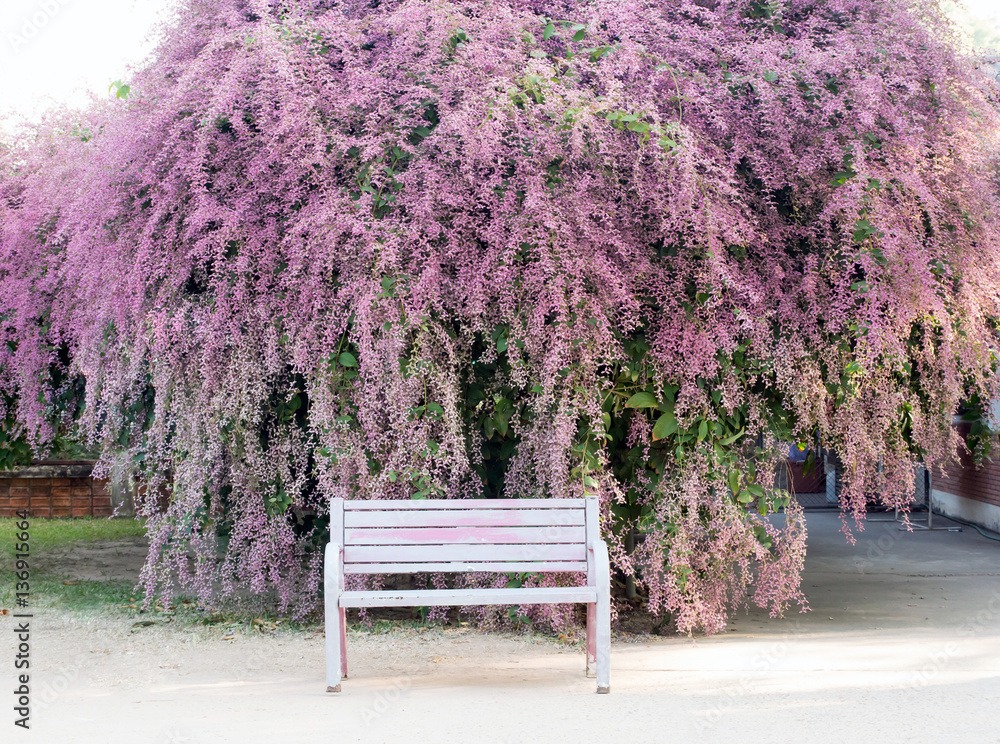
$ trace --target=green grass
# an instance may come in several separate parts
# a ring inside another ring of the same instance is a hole
[[[198,609],[198,603],[193,598],[178,596],[170,608],[158,606],[142,611],[143,595],[130,580],[75,580],[59,574],[58,569],[42,571],[38,563],[54,550],[65,550],[82,544],[98,542],[111,542],[145,536],[143,523],[133,519],[72,518],[33,518],[29,521],[30,569],[30,605],[32,609],[54,609],[92,613],[119,613],[142,621],[157,624],[164,622],[218,626],[222,629],[243,632],[271,631],[279,626],[290,629],[315,629],[315,621],[296,622],[278,618],[270,611],[230,608],[212,613]],[[14,574],[19,519],[0,518],[0,608],[12,608],[16,600]]]
[[[29,522],[30,548],[32,554],[37,556],[51,550],[83,542],[113,541],[131,537],[142,537],[145,533],[145,527],[141,521],[127,518],[31,518]],[[0,554],[5,560],[4,571],[10,570],[8,559],[14,555],[17,542],[17,524],[20,520],[12,518],[0,518]]]
[[[37,566],[38,558],[53,550],[68,548],[82,543],[112,541],[143,536],[146,532],[142,522],[134,519],[118,518],[30,518],[29,522],[30,568],[30,600],[32,608],[58,608],[83,611],[98,611],[113,608],[123,608],[135,603],[137,596],[133,582],[117,580],[93,581],[76,581],[60,576],[40,571]],[[13,518],[0,518],[0,606],[11,607],[15,599],[14,563],[19,530],[17,526],[20,520]]]
[[[86,581],[68,581],[58,577],[45,574],[31,577],[30,601],[32,609],[58,609],[85,612],[105,612],[109,610],[127,610],[141,601],[141,592],[137,592],[134,583],[120,580]],[[14,598],[9,581],[0,589],[0,606],[12,607]]]

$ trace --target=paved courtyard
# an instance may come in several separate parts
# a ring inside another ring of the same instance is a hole
[[[738,616],[729,632],[710,638],[668,638],[614,643],[611,696],[594,695],[594,681],[584,678],[582,652],[548,639],[488,634],[461,628],[350,634],[351,675],[339,696],[324,694],[322,636],[297,631],[223,639],[217,630],[174,626],[133,628],[133,620],[47,614],[35,619],[33,731],[15,731],[14,741],[170,744],[232,742],[533,742],[537,741],[664,742],[1000,742],[1000,544],[974,532],[902,532],[894,524],[870,523],[853,548],[844,541],[837,514],[819,512],[808,515],[810,550],[804,582],[813,611],[775,620],[754,612]]]

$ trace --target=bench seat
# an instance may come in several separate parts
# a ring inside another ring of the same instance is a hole
[[[379,607],[460,606],[541,604],[592,603],[597,602],[597,592],[595,587],[554,587],[550,588],[520,587],[522,588],[419,590],[385,590],[376,592],[356,591],[346,591],[341,594],[340,606],[346,608]]]

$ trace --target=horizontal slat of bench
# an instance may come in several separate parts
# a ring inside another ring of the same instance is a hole
[[[429,590],[396,590],[375,592],[349,591],[341,594],[339,606],[344,608],[361,607],[432,606],[450,606],[571,603],[592,603],[596,601],[596,589],[592,587],[556,587],[551,588],[477,589]]]
[[[586,531],[584,527],[541,526],[531,527],[487,527],[464,526],[458,527],[400,528],[346,528],[344,541],[345,545],[360,545],[489,544],[586,543]]]
[[[453,561],[447,562],[404,563],[361,563],[349,564],[344,567],[345,574],[397,574],[420,573],[455,573],[486,572],[490,573],[531,572],[553,573],[560,572],[585,572],[589,569],[586,561],[501,562],[490,562],[486,561],[470,562]]]
[[[501,544],[451,545],[426,544],[403,546],[378,546],[344,545],[344,564],[368,563],[444,562],[501,561],[533,562],[538,561],[575,561],[586,560],[586,546],[582,544],[557,544],[507,545]]]
[[[585,509],[585,499],[543,499],[435,499],[401,500],[391,499],[349,500],[344,502],[344,511],[389,510],[437,510],[490,509]]]
[[[344,510],[344,524],[346,528],[367,527],[432,527],[465,526],[500,527],[527,526],[584,526],[586,512],[582,509],[537,509],[523,510],[482,508],[466,510],[436,510],[422,511],[390,510],[386,511],[366,510]]]

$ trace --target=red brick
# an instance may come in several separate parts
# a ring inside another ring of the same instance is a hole
[[[51,516],[56,517],[69,516],[71,503],[70,490],[68,487],[57,486],[52,488],[51,507]]]
[[[31,517],[43,517],[47,518],[52,516],[51,501],[36,504],[33,500],[30,510]]]
[[[48,503],[51,498],[51,488],[48,486],[37,486],[30,489],[30,500],[32,504],[45,502]]]
[[[1000,462],[996,461],[984,463],[978,470],[967,453],[961,453],[958,464],[949,465],[944,475],[936,480],[935,485],[939,488],[957,495],[987,503],[1000,505]],[[964,436],[968,431],[968,425],[959,425],[959,432]]]

